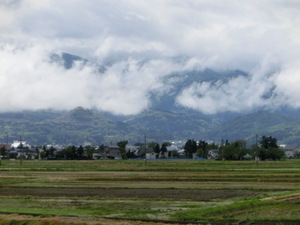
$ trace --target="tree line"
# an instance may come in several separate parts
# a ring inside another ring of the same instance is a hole
[[[142,154],[138,156],[134,153],[126,150],[127,140],[117,142],[120,152],[121,158],[124,159],[140,157],[144,157],[147,151],[156,153],[156,158],[163,158],[168,157],[177,158],[181,157],[190,158],[194,156],[201,158],[208,158],[209,150],[214,150],[218,152],[218,159],[233,160],[242,160],[247,154],[253,158],[257,157],[261,160],[277,160],[282,159],[285,155],[283,150],[278,147],[277,139],[271,136],[263,136],[253,145],[248,148],[245,140],[237,140],[233,142],[229,142],[228,140],[222,140],[221,144],[209,143],[203,140],[196,141],[192,139],[187,140],[183,147],[184,151],[184,155],[180,155],[177,151],[167,151],[167,147],[172,145],[170,142],[165,142],[161,144],[155,142],[137,144],[142,150]],[[68,146],[59,151],[52,145],[49,149],[45,146],[42,147],[43,151],[40,154],[40,158],[47,159],[61,159],[72,160],[93,159],[93,154],[95,151],[104,149],[104,145],[98,146],[80,146],[78,147],[74,146]],[[6,149],[2,147],[0,150],[0,155],[5,156],[7,153]],[[38,147],[35,151],[39,152]]]
[[[218,150],[218,159],[233,160],[239,160],[243,159],[247,155],[248,155],[254,158],[257,157],[261,160],[278,160],[282,159],[285,155],[284,150],[280,149],[277,143],[277,139],[271,136],[262,136],[257,142],[257,143],[248,148],[245,140],[237,140],[231,143],[227,141],[222,140],[220,145],[216,145],[215,143],[209,144],[205,141],[201,140],[197,142],[192,139],[187,140],[184,146],[185,152],[187,158],[191,158],[194,153],[198,157],[207,158],[209,150]]]

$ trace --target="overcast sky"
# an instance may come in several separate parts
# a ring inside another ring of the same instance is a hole
[[[71,109],[77,106],[97,109],[125,115],[136,114],[150,107],[149,93],[166,93],[172,84],[165,85],[161,80],[178,71],[212,69],[217,71],[238,69],[251,74],[248,78],[242,76],[223,82],[212,83],[207,82],[195,83],[184,90],[177,97],[178,104],[209,114],[231,111],[238,112],[250,111],[257,108],[276,109],[283,107],[300,108],[300,0],[294,0],[170,0],[30,0],[0,0],[0,111],[11,111],[29,109]],[[67,52],[87,58],[99,64],[108,58],[118,58],[117,62],[103,74],[97,74],[92,66],[77,65],[68,71],[56,64],[50,63],[49,56],[53,53]],[[185,57],[186,61],[178,63],[171,59],[178,56]]]

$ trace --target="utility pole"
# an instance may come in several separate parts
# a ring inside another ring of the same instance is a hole
[[[22,139],[22,135],[20,135],[20,151],[19,149],[20,153],[20,165],[22,165],[22,152],[23,148]]]
[[[259,158],[258,155],[258,148],[259,150],[258,145],[258,136],[256,133],[256,156],[255,157],[256,165],[258,165]]]
[[[147,138],[145,133],[144,137],[145,147],[145,152],[144,165],[148,164],[147,163],[146,155],[147,151]]]
[[[223,150],[224,143],[224,139],[222,139],[221,142],[221,148],[222,156],[222,160],[226,160],[224,158],[224,148]]]

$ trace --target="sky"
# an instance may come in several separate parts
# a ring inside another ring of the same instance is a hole
[[[193,109],[205,114],[213,114],[225,112],[250,112],[259,108],[274,110],[285,108],[300,108],[300,5],[298,0],[157,0],[0,0],[0,112],[47,109],[69,110],[78,106],[96,109],[122,115],[132,115],[137,114],[151,107],[150,96],[154,93],[158,96],[166,94],[174,87],[175,83],[162,83],[175,72],[182,74],[192,70],[201,71],[208,68],[216,71],[237,70],[245,71],[249,77],[239,76],[225,81],[193,83],[176,96],[176,104]],[[84,66],[78,63],[72,68],[68,70],[50,61],[50,55],[64,52],[77,55],[94,62]],[[114,62],[103,74],[96,73],[95,65],[100,64],[109,60]]]

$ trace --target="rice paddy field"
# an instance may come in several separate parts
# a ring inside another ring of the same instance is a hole
[[[66,224],[100,224],[107,225],[114,224],[118,225],[137,224],[143,225],[154,224],[247,224],[292,225],[300,224],[300,160],[290,160],[281,161],[268,161],[256,163],[252,161],[176,160],[155,160],[151,161],[137,160],[106,160],[84,161],[59,161],[25,160],[21,162],[17,160],[2,160],[0,167],[0,224],[29,225]]]

